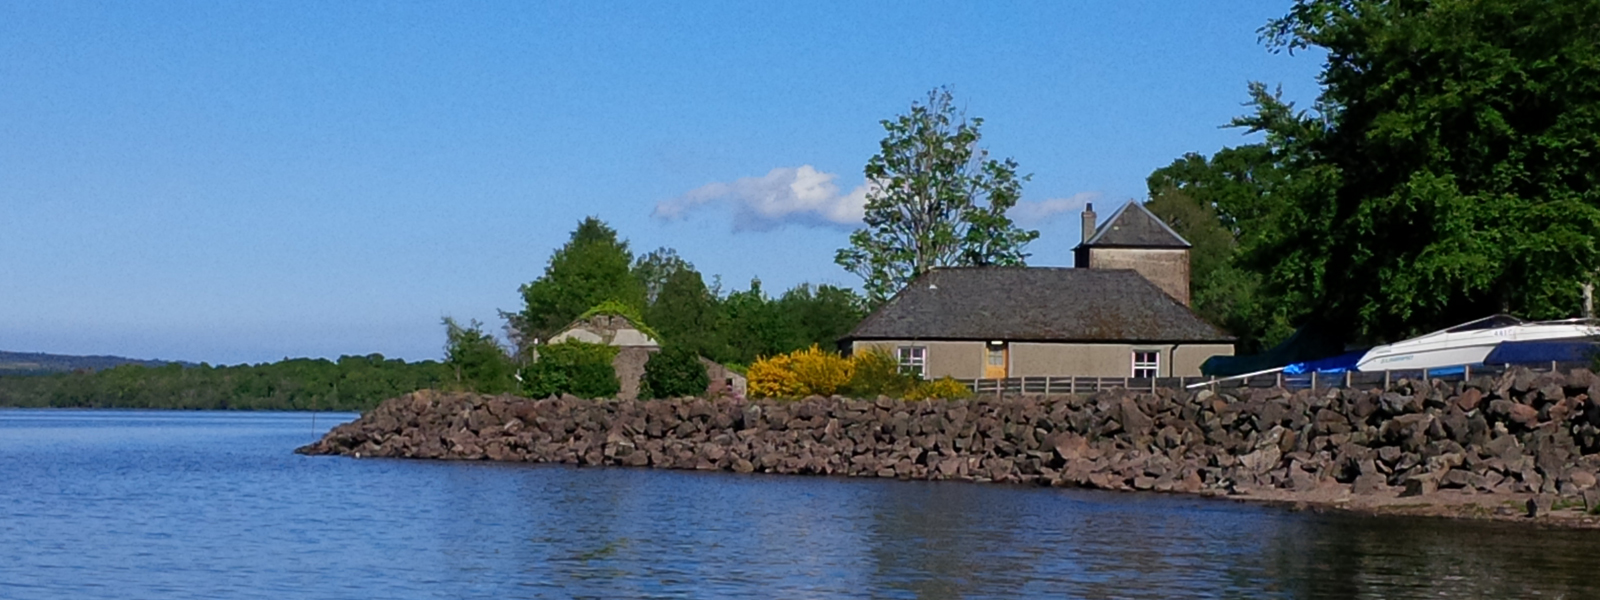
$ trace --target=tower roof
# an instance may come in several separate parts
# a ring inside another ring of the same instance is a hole
[[[1093,236],[1082,243],[1079,247],[1163,248],[1189,248],[1193,246],[1138,201],[1129,201],[1097,228]]]

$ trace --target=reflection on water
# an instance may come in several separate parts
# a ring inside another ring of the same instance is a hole
[[[967,484],[888,481],[296,456],[289,450],[316,437],[307,414],[276,414],[0,411],[0,598],[747,598],[922,598],[1357,598],[1600,597],[1588,557],[1600,555],[1600,533],[1536,530],[1518,525],[1360,518],[1296,513],[1249,505],[1186,498]]]

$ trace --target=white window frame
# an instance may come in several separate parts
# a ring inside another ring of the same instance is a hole
[[[1131,355],[1131,368],[1132,378],[1140,379],[1149,378],[1153,379],[1160,376],[1161,358],[1161,351],[1149,349],[1134,349]],[[1147,355],[1154,359],[1141,361],[1141,355]]]
[[[927,350],[925,346],[897,346],[895,355],[900,367],[900,372],[921,377],[926,375],[926,360]]]

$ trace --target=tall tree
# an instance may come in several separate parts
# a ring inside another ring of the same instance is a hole
[[[1015,160],[990,160],[987,150],[978,146],[982,118],[966,119],[964,112],[956,108],[947,88],[930,91],[926,104],[913,103],[910,113],[881,123],[888,133],[864,169],[869,184],[864,227],[851,234],[849,247],[838,250],[835,262],[862,278],[870,301],[877,303],[898,292],[907,282],[937,266],[1023,265],[1027,256],[1022,250],[1039,232],[1017,228],[1005,214],[1019,199],[1027,175],[1017,176]]]
[[[792,343],[793,349],[805,348],[814,344],[824,348],[833,348],[841,337],[849,333],[864,316],[865,301],[851,289],[827,285],[813,285],[802,283],[784,293],[776,302],[778,312],[792,321],[796,338]]]
[[[626,241],[618,240],[617,232],[595,217],[588,217],[580,223],[566,244],[555,252],[542,276],[520,288],[525,304],[523,311],[509,319],[519,334],[518,344],[524,352],[533,341],[547,339],[587,310],[607,300],[614,300],[641,312],[645,305],[645,286],[630,270],[633,258]]]
[[[731,292],[721,303],[726,343],[725,355],[716,358],[722,361],[749,365],[758,357],[775,355],[795,349],[798,343],[798,335],[794,322],[764,292],[759,279],[753,279],[748,290]]]
[[[680,257],[674,249],[667,247],[662,247],[638,257],[633,266],[633,272],[644,287],[647,304],[654,304],[666,283],[675,273],[685,269],[692,269],[692,265]]]
[[[666,344],[709,357],[721,356],[724,344],[721,334],[721,320],[717,300],[707,288],[700,273],[686,262],[666,277],[655,300],[645,312],[645,320],[666,339],[662,340]]]
[[[1238,337],[1237,350],[1248,355],[1282,340],[1294,331],[1291,323],[1303,315],[1306,307],[1302,303],[1283,302],[1263,287],[1263,277],[1245,260],[1282,207],[1272,190],[1285,180],[1275,155],[1266,146],[1257,144],[1224,149],[1209,158],[1192,152],[1153,172],[1147,180],[1151,199],[1145,205],[1191,243],[1191,298],[1194,311]]]
[[[1257,84],[1251,87],[1257,113],[1235,123],[1268,133],[1268,145],[1284,155],[1292,176],[1280,192],[1293,208],[1281,212],[1254,257],[1270,261],[1269,284],[1287,294],[1316,301],[1319,314],[1371,340],[1397,338],[1505,310],[1530,317],[1562,317],[1578,312],[1581,284],[1591,283],[1600,264],[1600,168],[1600,16],[1600,1],[1449,0],[1386,2],[1371,0],[1298,0],[1287,15],[1262,30],[1275,51],[1319,47],[1328,52],[1316,114],[1299,113]]]

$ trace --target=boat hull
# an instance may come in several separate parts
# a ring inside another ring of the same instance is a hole
[[[1498,343],[1480,346],[1444,348],[1388,354],[1366,358],[1357,364],[1357,370],[1365,372],[1392,370],[1415,370],[1481,364]]]
[[[1388,345],[1373,348],[1356,363],[1356,370],[1365,372],[1391,370],[1418,370],[1481,364],[1497,346],[1505,342],[1573,340],[1595,339],[1600,332],[1588,322],[1567,321],[1532,323],[1485,329],[1446,330]]]

